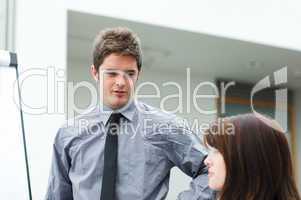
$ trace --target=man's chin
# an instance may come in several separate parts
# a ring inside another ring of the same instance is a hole
[[[118,109],[125,108],[127,105],[129,101],[127,100],[123,100],[125,101],[114,102],[116,103],[112,104],[111,108],[115,110]]]

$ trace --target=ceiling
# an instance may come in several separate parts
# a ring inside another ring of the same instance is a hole
[[[301,52],[264,45],[203,34],[170,28],[107,17],[72,11],[68,11],[68,64],[75,63],[87,65],[91,63],[91,49],[94,37],[103,28],[119,26],[127,26],[136,32],[141,39],[143,52],[143,69],[165,73],[184,73],[187,67],[191,68],[191,71],[194,76],[205,77],[209,79],[224,78],[238,81],[251,82],[256,82],[268,75],[272,75],[274,71],[286,66],[288,67],[288,87],[292,89],[300,89],[301,81]]]

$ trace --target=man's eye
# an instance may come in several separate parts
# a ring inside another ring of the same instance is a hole
[[[132,77],[136,75],[135,74],[134,72],[130,72],[128,73],[127,74],[127,75]]]

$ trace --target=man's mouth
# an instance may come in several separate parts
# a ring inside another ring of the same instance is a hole
[[[122,96],[126,94],[128,92],[124,91],[117,90],[113,91],[114,94],[118,96]]]

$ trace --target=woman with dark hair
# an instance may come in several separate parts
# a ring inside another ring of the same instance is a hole
[[[288,143],[285,134],[280,127],[275,121],[261,115],[253,114],[245,114],[223,119],[217,123],[213,124],[204,136],[204,143],[209,149],[209,154],[204,163],[208,166],[209,186],[210,188],[217,191],[217,199],[222,200],[301,200],[294,180],[292,162]]]

